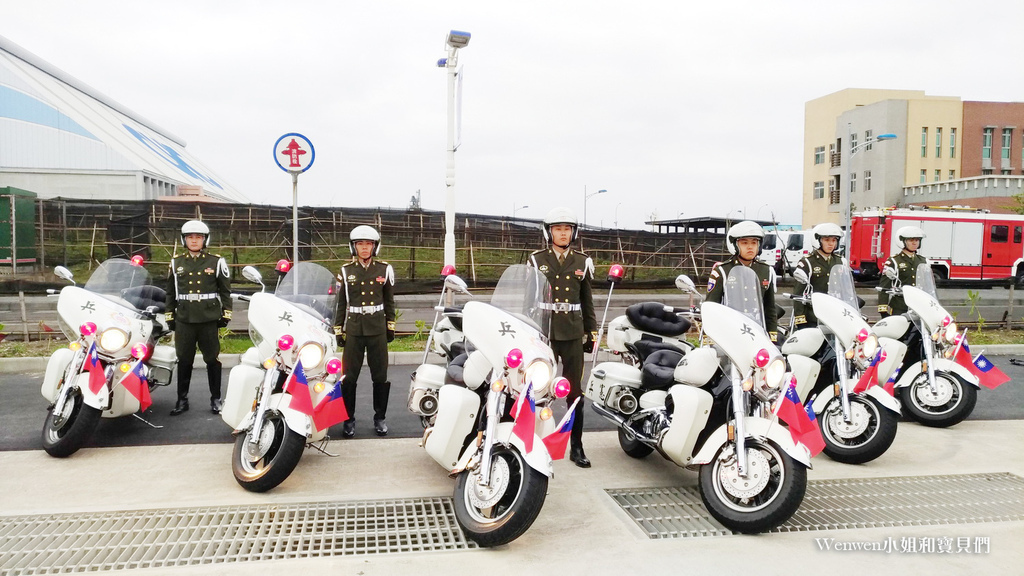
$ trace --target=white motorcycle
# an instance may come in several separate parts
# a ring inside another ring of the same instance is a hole
[[[236,437],[232,457],[232,471],[237,482],[248,491],[265,492],[282,483],[296,467],[306,446],[326,454],[327,429],[345,418],[340,390],[342,362],[335,354],[336,345],[333,330],[337,294],[334,275],[321,265],[302,261],[288,271],[273,294],[266,292],[259,272],[249,265],[242,270],[244,277],[263,286],[263,291],[240,299],[249,300],[248,316],[250,337],[255,344],[240,357],[240,363],[231,369],[221,417],[233,429]]]
[[[804,270],[796,269],[793,276],[807,287],[803,294],[791,298],[811,305],[819,324],[815,327],[801,329],[789,335],[782,347],[797,380],[797,392],[802,403],[813,407],[824,438],[824,453],[836,461],[855,464],[868,462],[882,455],[895,439],[900,412],[900,403],[881,386],[902,358],[898,350],[890,349],[876,367],[877,375],[865,391],[853,392],[861,376],[879,352],[879,341],[862,316],[850,269],[842,264],[833,267],[829,275],[828,293],[811,293],[810,279]]]
[[[425,430],[422,443],[427,453],[456,479],[453,499],[456,519],[466,535],[484,547],[503,545],[519,537],[532,525],[544,503],[549,478],[553,476],[552,458],[542,439],[554,430],[550,403],[556,398],[564,398],[569,392],[568,380],[555,377],[555,359],[544,335],[550,318],[551,290],[546,278],[534,268],[515,264],[502,274],[490,302],[470,301],[463,308],[462,324],[468,353],[460,369],[448,371],[448,379],[437,391],[437,408],[434,424]],[[532,387],[537,416],[518,414],[535,432],[525,438],[512,431],[520,421],[512,411],[513,404]],[[414,390],[424,385],[425,366],[420,366],[412,384]],[[448,277],[446,288],[458,286],[458,279]]]
[[[894,280],[890,295],[903,295],[908,310],[906,314],[890,316],[877,322],[873,328],[885,346],[886,351],[898,350],[903,358],[895,385],[897,397],[911,418],[925,426],[948,427],[959,423],[971,414],[976,404],[979,380],[971,371],[953,360],[961,338],[953,318],[938,301],[931,269],[927,264],[921,264],[917,272],[917,286],[900,285],[896,271],[886,267],[882,272]]]
[[[57,276],[74,284],[59,291],[57,306],[61,329],[70,341],[69,347],[54,351],[48,362],[41,389],[42,396],[50,402],[42,434],[43,449],[53,457],[66,457],[80,449],[91,436],[101,418],[115,418],[135,413],[148,407],[151,388],[170,384],[176,362],[174,347],[155,344],[168,330],[163,315],[165,306],[163,289],[155,286],[139,255],[130,260],[116,258],[105,261],[94,271],[84,286],[77,286],[70,271],[61,265],[54,268]]]
[[[655,450],[677,465],[699,471],[698,487],[707,510],[726,527],[739,532],[758,533],[780,525],[796,511],[805,495],[810,454],[805,446],[795,443],[787,429],[778,424],[771,406],[789,380],[784,357],[764,330],[759,281],[752,270],[738,265],[726,280],[726,305],[704,302],[700,311],[705,335],[715,343],[680,354],[662,350],[649,356],[642,369],[619,362],[605,362],[597,365],[591,374],[584,394],[593,401],[594,411],[617,425],[621,448],[632,458],[643,458]],[[692,294],[699,294],[687,277],[681,281]]]

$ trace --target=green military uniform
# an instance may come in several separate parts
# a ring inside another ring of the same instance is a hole
[[[191,252],[172,256],[167,282],[165,319],[175,331],[175,344],[178,363],[178,379],[177,384],[179,401],[187,400],[197,343],[207,367],[211,398],[219,401],[221,394],[221,364],[218,358],[220,350],[218,326],[226,326],[232,315],[231,285],[230,274],[226,261],[219,255],[202,250],[194,256]]]
[[[549,337],[556,359],[562,363],[562,375],[570,382],[571,390],[566,399],[569,406],[582,394],[582,381],[584,361],[584,340],[592,341],[596,338],[597,324],[592,295],[591,282],[594,271],[593,262],[586,254],[569,249],[564,254],[564,259],[561,263],[553,248],[535,251],[531,254],[529,263],[547,277],[552,290],[552,313]],[[582,447],[584,405],[581,399],[575,410],[575,418],[570,437],[571,445]]]
[[[835,253],[824,256],[818,249],[800,260],[796,268],[804,271],[810,279],[812,293],[822,292],[827,294],[831,270],[834,266],[843,264],[842,258]],[[811,304],[794,301],[794,325],[798,327],[815,326],[817,322]],[[796,282],[794,294],[803,294],[806,288],[806,284]]]
[[[920,264],[927,264],[927,259],[917,253],[911,254],[902,251],[897,254],[889,257],[886,261],[883,268],[887,267],[895,269],[898,273],[900,284],[912,286],[916,284],[917,269]],[[880,289],[878,297],[878,311],[884,317],[888,315],[903,314],[908,310],[902,295],[891,296],[885,291],[892,287],[893,281],[883,274],[878,285]]]
[[[395,273],[390,264],[372,258],[365,267],[356,259],[342,266],[337,278],[338,286],[338,306],[335,319],[342,323],[334,327],[336,335],[343,335],[344,349],[342,359],[345,377],[341,388],[350,423],[355,421],[356,386],[365,355],[370,371],[373,390],[374,422],[383,421],[386,415],[390,385],[387,374],[388,364],[387,344],[394,338],[396,315],[394,296]]]
[[[762,286],[763,307],[765,318],[765,328],[773,342],[777,342],[777,330],[778,312],[775,301],[775,277],[774,270],[763,262],[755,261],[749,266],[756,274]],[[715,263],[709,277],[706,301],[722,303],[724,299],[725,287],[725,282],[728,278],[729,272],[736,266],[742,266],[738,256],[734,257],[726,262]]]

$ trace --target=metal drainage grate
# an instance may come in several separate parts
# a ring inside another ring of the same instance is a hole
[[[0,517],[0,575],[44,574],[302,558],[467,549],[478,547],[464,536],[454,517],[451,498],[439,497],[374,501],[214,507]]]
[[[810,481],[802,504],[793,517],[771,532],[787,532],[863,528],[1016,521],[1024,520],[1024,478],[1008,473],[850,479]],[[651,539],[728,535],[734,533],[723,527],[708,514],[696,488],[653,488],[649,489],[614,489],[606,491]]]

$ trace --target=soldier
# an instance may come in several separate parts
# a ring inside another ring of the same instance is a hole
[[[835,253],[843,233],[841,228],[833,223],[824,223],[814,227],[813,232],[812,253],[800,260],[796,268],[804,271],[809,279],[812,292],[823,292],[827,293],[828,289],[830,273],[833,267],[843,263],[842,257]],[[799,328],[816,326],[817,322],[811,306],[802,302],[794,301],[794,327]],[[803,294],[807,285],[798,281],[795,286],[795,294]]]
[[[374,228],[361,224],[351,231],[349,245],[353,261],[342,266],[338,277],[338,308],[335,318],[343,323],[334,327],[338,345],[345,346],[342,359],[345,377],[342,386],[343,397],[349,418],[343,425],[343,437],[353,437],[355,433],[355,418],[356,386],[365,354],[370,371],[373,393],[374,429],[378,437],[387,435],[388,427],[385,421],[390,388],[388,377],[388,345],[395,337],[396,310],[394,299],[395,274],[391,264],[376,259],[381,247],[380,236]]]
[[[562,363],[562,375],[570,382],[571,390],[566,399],[569,406],[582,394],[582,381],[585,352],[592,352],[596,345],[597,325],[591,289],[594,267],[592,260],[586,254],[570,249],[570,244],[578,238],[578,224],[574,213],[566,208],[555,208],[545,216],[542,231],[549,248],[532,252],[529,263],[546,276],[553,290],[552,315],[549,338],[556,359]],[[585,454],[582,443],[584,404],[581,398],[576,408],[570,439],[570,459],[580,468],[589,468],[591,463]]]
[[[897,230],[898,245],[902,250],[887,259],[883,268],[891,268],[897,272],[899,281],[904,285],[915,285],[918,266],[922,264],[927,264],[927,259],[917,253],[925,236],[923,230],[915,226],[905,226]],[[883,274],[879,282],[878,311],[883,318],[893,314],[903,314],[908,310],[902,295],[891,296],[885,291],[892,286],[893,280]]]
[[[738,265],[748,266],[756,273],[762,287],[762,292],[765,328],[773,342],[777,342],[777,323],[778,313],[775,301],[775,274],[772,268],[756,259],[761,249],[764,232],[761,226],[751,221],[742,221],[732,226],[727,233],[727,246],[733,258],[723,263],[715,263],[709,277],[706,301],[722,303],[724,295],[724,285],[731,270]]]
[[[221,382],[222,368],[219,360],[220,344],[218,328],[226,327],[232,316],[232,302],[230,296],[230,275],[227,263],[221,256],[207,252],[210,236],[209,227],[201,221],[191,220],[183,225],[181,231],[182,244],[188,252],[180,257],[176,254],[171,258],[166,295],[166,320],[170,329],[175,331],[175,345],[178,362],[177,401],[170,415],[179,415],[189,409],[188,396],[197,343],[207,367],[212,413],[219,414],[223,404],[221,397]]]

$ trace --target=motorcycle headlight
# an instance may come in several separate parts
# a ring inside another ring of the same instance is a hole
[[[525,382],[532,382],[535,393],[538,396],[547,394],[549,385],[553,375],[553,368],[546,360],[538,359],[531,362],[526,369],[525,374]]]
[[[119,328],[109,328],[102,331],[97,341],[100,348],[109,353],[115,352],[125,347],[129,340],[129,334],[125,331]]]
[[[876,335],[870,334],[864,341],[861,346],[861,353],[863,357],[870,360],[870,359],[874,358],[878,350],[878,340]]]
[[[955,322],[950,322],[943,330],[943,336],[945,340],[949,343],[955,343],[958,332],[958,328]]]
[[[770,389],[777,389],[781,387],[786,373],[786,362],[782,357],[778,357],[769,364],[765,371],[765,385]]]
[[[312,342],[308,342],[301,347],[298,354],[298,358],[302,363],[304,369],[307,370],[319,367],[325,356],[325,349],[320,343]]]

